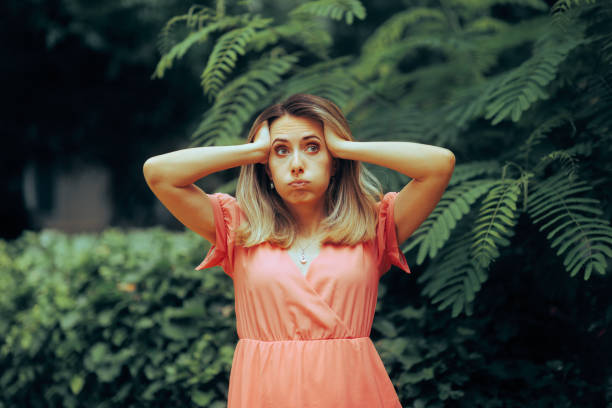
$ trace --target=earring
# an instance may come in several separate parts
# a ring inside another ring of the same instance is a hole
[[[270,189],[274,190],[274,185],[272,181],[270,183]]]

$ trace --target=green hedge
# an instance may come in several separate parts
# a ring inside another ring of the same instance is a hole
[[[54,231],[27,232],[13,242],[0,241],[0,354],[0,407],[225,407],[230,368],[236,341],[232,280],[219,268],[195,271],[209,245],[193,232],[176,233],[157,228],[127,231],[109,229],[98,235],[68,235]],[[557,407],[596,406],[612,402],[610,395],[604,396],[606,384],[612,386],[612,377],[604,364],[611,354],[600,355],[596,361],[586,359],[585,351],[578,348],[550,351],[554,358],[537,358],[534,344],[520,339],[529,331],[521,323],[526,317],[511,311],[513,287],[525,287],[521,281],[499,280],[505,294],[501,297],[494,287],[483,291],[473,317],[454,318],[423,301],[416,286],[417,268],[408,276],[393,269],[381,279],[372,337],[405,407]],[[578,328],[559,341],[587,345],[594,337]],[[556,328],[550,319],[547,327]]]
[[[206,241],[191,233],[168,233],[159,228],[125,233],[112,228],[98,236],[86,235],[71,236],[48,230],[38,233],[28,232],[11,244],[0,242],[0,332],[5,333],[0,342],[0,389],[2,406],[66,407],[89,406],[196,406],[225,407],[227,386],[236,337],[234,326],[232,281],[219,268],[203,271],[193,270],[207,251]]]

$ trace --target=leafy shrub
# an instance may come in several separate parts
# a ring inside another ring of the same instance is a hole
[[[124,232],[111,228],[98,236],[82,234],[73,237],[54,231],[28,232],[11,244],[2,241],[0,284],[0,328],[4,334],[0,343],[0,361],[3,368],[0,378],[0,393],[5,406],[166,406],[170,405],[223,406],[236,337],[233,319],[233,290],[231,280],[218,268],[201,271],[193,270],[206,248],[205,241],[191,233],[171,233],[158,229]]]

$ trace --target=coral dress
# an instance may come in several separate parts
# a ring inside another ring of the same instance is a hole
[[[234,353],[229,383],[228,408],[402,408],[397,394],[374,344],[369,337],[375,312],[379,279],[393,264],[410,274],[406,260],[398,246],[393,214],[396,192],[388,192],[379,204],[376,239],[352,246],[324,244],[304,276],[286,250],[267,242],[250,248],[234,246],[235,231],[244,216],[234,197],[223,193],[210,194],[216,226],[216,243],[196,270],[220,265],[233,280],[238,340]]]

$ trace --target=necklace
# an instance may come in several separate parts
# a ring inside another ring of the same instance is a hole
[[[307,260],[305,256],[305,249],[307,249],[314,241],[313,239],[308,245],[303,248],[301,248],[298,244],[298,246],[300,249],[301,253],[300,258],[299,260],[301,264],[306,264],[307,262]],[[297,246],[297,243],[296,244]]]

